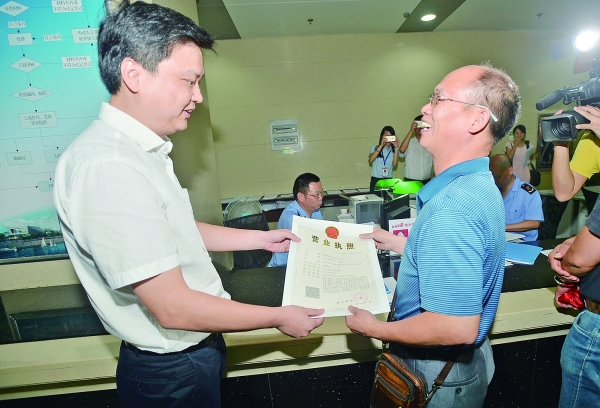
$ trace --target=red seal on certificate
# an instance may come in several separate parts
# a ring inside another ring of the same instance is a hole
[[[359,305],[357,304],[362,304],[368,302],[368,296],[366,293],[362,292],[357,292],[353,297],[354,304]]]
[[[339,231],[336,227],[330,226],[325,229],[325,232],[328,238],[335,239],[337,239],[339,235]]]

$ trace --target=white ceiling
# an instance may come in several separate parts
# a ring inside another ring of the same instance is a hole
[[[495,31],[514,30],[557,30],[576,31],[585,26],[594,26],[600,29],[600,0],[485,0],[468,0],[448,18],[444,21],[436,31],[471,30],[491,30]]]
[[[276,1],[223,0],[224,3],[242,38],[274,36],[288,36],[322,34],[351,33],[394,33],[406,19],[402,16],[406,12],[411,12],[420,0],[285,0]],[[311,24],[308,19],[314,20]]]
[[[447,6],[453,3],[459,4],[456,10],[451,6],[450,15],[444,20],[434,22],[435,31],[474,30],[555,30],[575,33],[580,27],[589,26],[600,28],[600,0],[197,0],[200,24],[217,39],[359,33],[396,33],[405,22],[404,13],[412,13],[416,8],[420,11],[433,7]],[[433,31],[425,23],[415,31]]]

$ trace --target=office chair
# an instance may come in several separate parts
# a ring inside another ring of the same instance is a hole
[[[396,195],[411,194],[415,194],[423,187],[423,183],[419,181],[401,181],[393,185],[393,194]]]
[[[568,201],[560,202],[553,196],[541,195],[542,203],[542,207],[544,218],[544,220],[541,224],[538,230],[538,240],[555,239],[557,234],[558,227],[564,212],[568,204]]]
[[[241,251],[233,251],[234,263],[233,269],[246,269],[266,267],[272,256],[272,252],[260,249],[255,250]],[[256,230],[269,231],[269,227],[265,215],[264,211],[260,213],[228,220],[224,220],[224,225],[228,227],[251,230]]]

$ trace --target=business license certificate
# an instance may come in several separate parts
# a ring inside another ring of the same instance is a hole
[[[291,242],[286,273],[282,305],[296,305],[313,308],[325,308],[324,317],[341,316],[350,315],[347,309],[350,305],[368,310],[374,314],[389,312],[389,303],[373,239],[365,240],[359,238],[359,234],[373,232],[373,226],[311,219],[293,216],[292,231],[302,239],[300,243]]]

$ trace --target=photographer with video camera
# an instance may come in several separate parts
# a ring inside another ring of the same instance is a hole
[[[600,235],[600,205],[592,210],[594,202],[584,188],[589,214],[586,223],[577,236],[569,238],[555,248],[548,256],[548,261],[555,274],[556,283],[555,302],[558,307],[578,310],[584,309],[574,320],[562,348],[560,361],[562,372],[559,408],[600,407],[600,348],[597,341],[600,331]],[[579,106],[567,111],[558,111],[555,115],[542,120],[541,125],[543,141],[554,144],[554,156],[552,166],[552,181],[556,198],[560,201],[566,201],[572,198],[592,175],[600,173],[600,57],[592,60],[590,66],[590,79],[572,87],[565,87],[546,96],[536,104],[537,110],[542,110],[562,99],[566,105],[576,101]],[[576,139],[580,131],[585,131],[577,145],[573,158],[569,163],[569,144]]]
[[[600,130],[600,109],[592,105],[578,106],[572,109],[580,115],[589,121],[589,123],[580,123],[573,126],[579,130],[587,130],[585,134],[581,137],[572,159],[569,163],[569,141],[554,141],[554,157],[552,167],[552,182],[555,195],[559,201],[566,201],[572,198],[583,186],[586,181],[593,175],[600,172]],[[560,110],[557,114],[563,114]]]
[[[600,222],[600,207],[592,211],[592,204],[588,203],[589,216],[585,226],[577,236],[568,239],[554,249],[548,256],[548,260],[556,275],[555,279],[558,285],[555,296],[555,302],[559,308],[585,309],[575,320],[565,340],[561,353],[562,382],[559,408],[590,407],[600,407],[598,398],[600,391],[597,379],[600,353],[595,342],[598,337],[600,317],[600,299],[597,294],[600,287],[600,266],[597,248],[600,248],[600,241],[598,237]],[[593,78],[587,82],[567,90],[580,92],[576,95],[584,95],[585,99],[571,96],[577,94],[565,92],[565,102],[580,100],[583,105],[574,107],[573,111],[559,112],[542,123],[542,133],[545,141],[554,143],[554,158],[552,168],[552,180],[556,198],[561,201],[569,200],[581,189],[586,181],[593,175],[600,172],[600,105],[597,101],[600,96],[600,78]],[[569,143],[577,138],[578,131],[586,130],[579,142],[571,161],[569,163]]]
[[[537,110],[543,110],[562,99],[564,104],[577,102],[579,106],[564,112],[560,110],[553,116],[544,118],[541,123],[543,141],[554,143],[554,149],[552,169],[552,180],[555,197],[562,202],[569,200],[581,189],[586,181],[595,174],[600,172],[600,117],[600,58],[594,58],[590,65],[590,79],[575,86],[562,88],[553,92],[540,100],[536,105]],[[571,161],[569,163],[569,143],[576,139],[581,130],[586,130],[585,134],[581,137]],[[597,195],[585,193],[589,213],[592,209]]]
[[[555,280],[558,284],[555,295],[555,302],[559,308],[585,309],[574,321],[565,341],[561,353],[562,383],[560,397],[559,408],[592,407],[599,407],[600,386],[598,380],[598,375],[600,364],[600,350],[597,344],[597,340],[600,328],[600,259],[598,255],[600,247],[600,207],[596,207],[590,214],[581,232],[576,236],[568,239],[554,249],[548,256],[548,261],[556,274]],[[600,160],[600,109],[593,106],[581,106],[573,109],[591,122],[586,124],[576,124],[578,130],[590,130],[582,138],[578,145],[569,169],[568,164],[569,152],[567,143],[555,142],[555,153],[553,165],[553,184],[556,193],[558,187],[567,192],[571,191],[570,198],[577,192],[589,175],[599,172]]]

